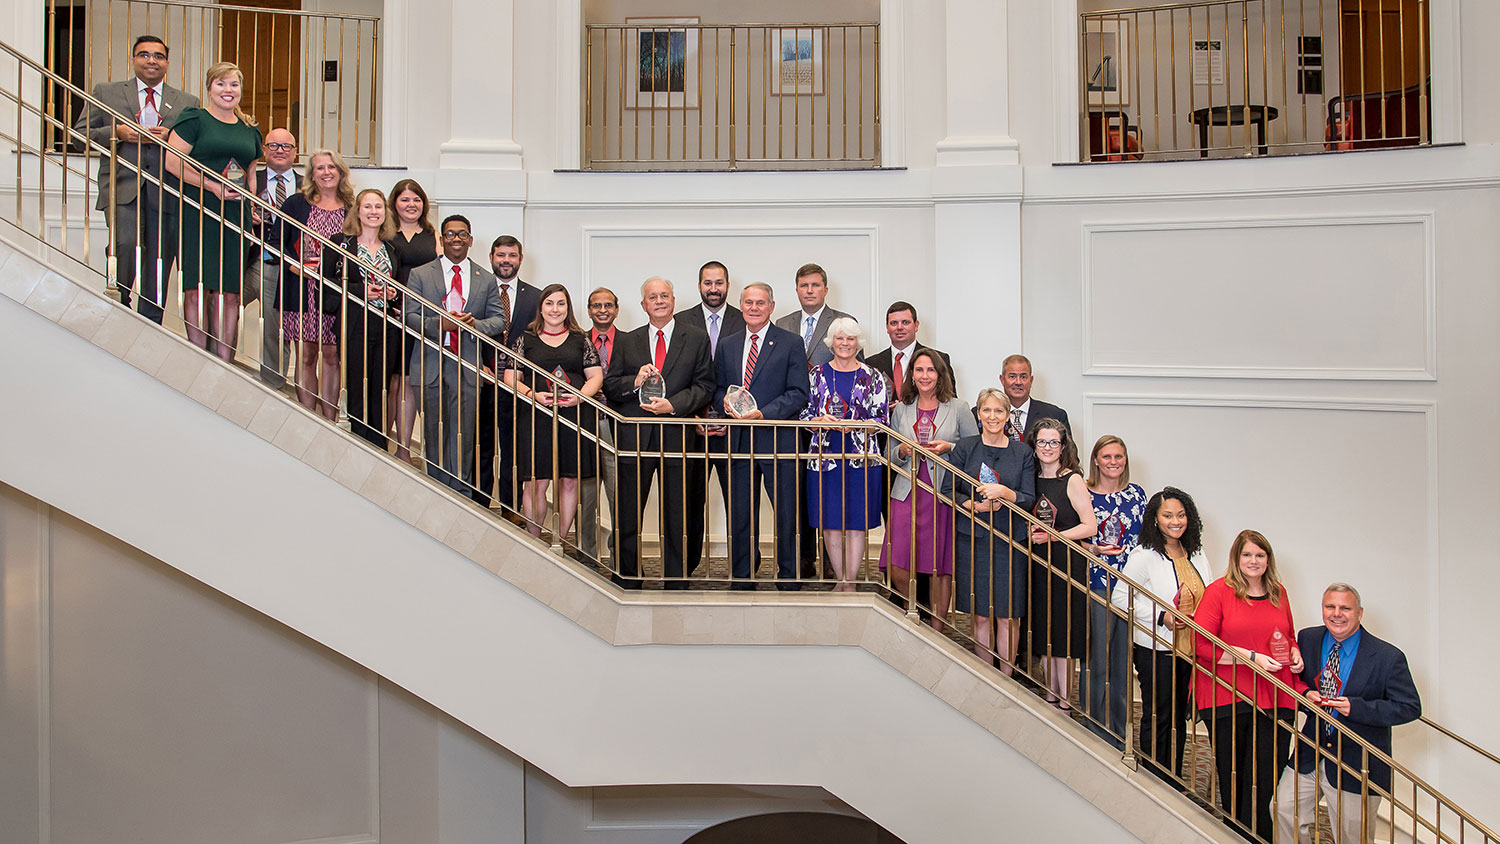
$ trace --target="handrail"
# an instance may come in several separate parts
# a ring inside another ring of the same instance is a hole
[[[576,396],[581,406],[590,408],[611,428],[619,426],[679,426],[702,424],[707,420],[674,418],[646,418],[625,416],[592,396],[584,396],[579,389],[553,378],[551,373],[500,344],[486,334],[468,326],[459,325],[441,330],[451,330],[471,340],[476,348],[504,356],[510,367],[548,381],[554,396],[565,394]],[[1039,555],[1029,537],[1032,528],[1040,527],[1050,540],[1048,547],[1059,547],[1080,555],[1092,565],[1099,565],[1098,558],[1079,542],[1062,538],[1060,533],[1039,521],[1034,515],[1007,501],[1002,511],[1013,521],[1024,525],[1027,536],[1023,541],[1012,535],[1002,535],[984,523],[991,542],[999,542],[1025,552],[1027,564],[1039,564],[1050,572],[1070,578],[1069,589],[1082,591],[1089,601],[1105,602],[1112,614],[1126,618],[1134,626],[1134,614],[1114,606],[1107,597],[1093,592],[1086,581],[1081,583],[1069,577],[1066,564]],[[1452,840],[1441,829],[1441,817],[1435,822],[1418,812],[1416,793],[1418,789],[1439,802],[1439,810],[1451,811],[1488,839],[1496,839],[1495,834],[1469,813],[1454,804],[1424,780],[1334,719],[1319,711],[1311,711],[1310,716],[1325,723],[1340,736],[1341,741],[1360,749],[1364,757],[1385,763],[1412,783],[1413,798],[1410,804],[1399,803],[1395,794],[1386,794],[1403,809],[1408,809],[1417,823],[1437,835],[1440,840]],[[1144,589],[1140,583],[1120,572],[1110,571],[1111,578],[1125,583],[1133,600],[1149,600],[1213,647],[1231,654],[1232,665],[1249,667],[1255,682],[1297,698],[1297,693],[1275,676],[1240,658],[1223,640],[1209,632],[1174,606],[1173,602]],[[709,424],[746,428],[795,429],[799,430],[835,427],[877,433],[920,454],[924,452],[923,446],[908,434],[877,422],[862,420],[850,420],[831,425],[790,420],[761,420],[715,419]],[[777,452],[774,457],[798,461],[809,458],[837,459],[855,457],[874,462],[912,480],[914,488],[930,493],[951,506],[953,499],[919,479],[916,460],[911,469],[905,469],[891,461],[882,449],[870,453],[847,451],[808,452],[799,447],[790,453]],[[622,457],[672,456],[668,452],[641,448],[623,449],[604,441],[598,426],[592,432],[585,425],[552,413],[554,450],[557,444],[556,431],[560,428],[574,430],[580,442],[587,441],[592,448]],[[383,322],[400,326],[402,333],[429,348],[435,348],[441,357],[480,377],[486,377],[478,360],[454,353],[437,340],[386,313]],[[48,83],[61,86],[68,95],[78,97],[93,107],[107,111],[107,107],[1,42],[0,51],[16,59],[20,68],[36,73]],[[23,113],[31,113],[41,118],[44,125],[62,129],[72,137],[81,137],[86,144],[99,145],[54,118],[26,99],[19,88],[13,93],[0,84],[0,92]],[[281,223],[315,240],[323,251],[329,250],[372,274],[378,273],[376,267],[319,235],[307,226],[292,220],[279,219]],[[156,144],[164,156],[173,156],[183,166],[191,165],[201,178],[225,186],[233,186],[220,176],[180,153],[154,136],[145,135],[142,142]],[[158,177],[142,168],[137,170],[138,178],[146,179],[181,202],[193,204],[169,180]],[[328,278],[320,278],[319,284],[339,291],[343,305],[359,300],[350,293],[348,277],[336,284]],[[428,307],[436,309],[436,305],[421,298],[409,287],[381,273],[383,282]],[[279,211],[252,193],[241,196],[271,220]],[[508,391],[517,408],[523,404],[546,409],[537,399],[521,396],[501,382],[497,388]],[[1194,670],[1211,674],[1216,686],[1230,689],[1239,700],[1248,697],[1216,674],[1195,664]],[[909,616],[917,614],[913,578],[906,594],[898,596],[907,601]],[[1434,722],[1422,719],[1432,726],[1472,747],[1492,761],[1499,760]],[[253,240],[259,239],[254,232],[219,218],[222,225]],[[973,486],[980,481],[956,467],[948,466],[954,477]],[[965,514],[955,506],[956,516],[978,524],[981,520],[974,514]],[[726,454],[728,460],[748,460],[754,455]],[[889,583],[879,582],[878,586],[893,595],[898,595]],[[18,142],[20,152],[28,152],[26,143]],[[45,177],[37,192],[45,195]],[[116,114],[118,121],[131,123],[130,119]],[[45,156],[45,152],[34,146],[29,150]],[[64,151],[64,169],[68,172],[67,155]],[[1325,751],[1318,749],[1320,755],[1330,758]],[[284,258],[300,260],[282,252]],[[18,126],[23,123],[18,113]]]
[[[261,14],[270,14],[303,18],[325,18],[379,23],[381,16],[347,13],[323,12],[314,10],[284,9],[269,7],[246,6],[197,2],[184,2],[184,0],[134,0],[134,2],[147,3],[151,5],[189,9],[198,9],[217,12],[226,11],[234,11]]]

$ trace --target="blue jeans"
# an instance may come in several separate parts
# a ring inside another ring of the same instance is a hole
[[[1118,749],[1122,749],[1126,718],[1128,673],[1131,656],[1128,623],[1110,610],[1107,593],[1092,592],[1089,597],[1088,619],[1089,639],[1088,657],[1080,681],[1080,698],[1087,716],[1089,728]]]

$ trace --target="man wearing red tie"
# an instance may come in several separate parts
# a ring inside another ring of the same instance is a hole
[[[617,461],[612,451],[606,449],[615,443],[610,427],[601,419],[599,427],[599,435],[602,446],[597,463],[598,473],[597,477],[580,478],[579,546],[586,558],[595,561],[600,559],[598,552],[598,504],[599,488],[602,483],[612,513],[615,512],[616,494]],[[615,322],[619,313],[618,297],[611,289],[600,287],[590,293],[587,306],[592,326],[589,331],[589,341],[595,348],[603,368],[607,374],[618,342],[625,335],[615,329]]]
[[[403,316],[409,328],[419,331],[425,339],[413,349],[409,370],[410,384],[421,392],[424,421],[424,444],[429,475],[463,493],[473,495],[476,464],[477,386],[481,369],[486,378],[494,378],[493,369],[482,359],[476,333],[496,336],[506,328],[495,276],[468,258],[473,236],[468,219],[454,214],[444,220],[440,229],[443,256],[411,271],[409,285],[419,298],[415,306],[408,305]]]
[[[642,306],[649,324],[620,337],[605,377],[604,391],[612,407],[625,417],[686,419],[706,403],[715,385],[708,335],[674,319],[675,295],[671,281],[652,277],[641,286]],[[616,525],[617,560],[615,582],[626,588],[640,588],[638,534],[654,473],[661,473],[658,527],[662,538],[663,571],[668,589],[687,589],[684,553],[686,538],[686,472],[681,453],[703,450],[695,425],[635,423],[622,423],[616,438],[622,453],[618,465],[618,519]],[[662,382],[662,395],[648,397],[640,389],[658,376]]]
[[[116,283],[122,304],[130,308],[132,291],[138,283],[138,312],[157,323],[163,322],[164,284],[176,257],[178,197],[170,191],[164,198],[158,184],[163,178],[160,145],[136,130],[137,125],[163,141],[183,110],[200,106],[198,98],[164,83],[169,64],[169,49],[159,37],[143,35],[135,39],[132,49],[133,79],[95,84],[92,96],[108,108],[84,107],[74,128],[89,137],[91,151],[100,153],[98,172],[99,193],[96,209],[103,211],[112,235]]]

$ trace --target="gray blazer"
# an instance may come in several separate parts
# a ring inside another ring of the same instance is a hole
[[[412,269],[407,284],[421,300],[407,303],[404,309],[404,319],[408,327],[421,332],[427,341],[413,348],[409,369],[409,383],[414,386],[436,386],[440,376],[451,385],[455,382],[457,364],[451,357],[441,358],[440,351],[443,340],[440,324],[448,291],[447,281],[443,276],[441,258]],[[476,316],[474,330],[497,339],[505,329],[497,283],[493,274],[469,259],[469,285],[464,312]],[[478,344],[472,332],[462,331],[460,335],[460,357],[471,364],[480,360]],[[476,389],[476,377],[473,369],[465,366],[462,371],[462,386],[465,391]]]
[[[97,83],[91,94],[112,112],[87,104],[74,127],[75,131],[84,134],[101,149],[99,168],[99,193],[96,210],[107,210],[112,197],[117,204],[125,205],[136,201],[138,192],[137,163],[147,173],[160,178],[162,174],[160,151],[156,144],[147,142],[138,145],[121,142],[114,144],[119,158],[112,184],[108,176],[111,170],[110,141],[122,118],[133,121],[140,110],[137,78],[133,77],[125,81]],[[200,106],[199,99],[162,82],[162,97],[158,108],[163,126],[171,127],[184,109]],[[139,180],[148,192],[148,201],[156,201],[157,192],[154,184]],[[175,214],[175,203],[167,203],[166,210]]]
[[[960,439],[979,434],[978,427],[966,403],[956,398],[940,404],[936,414],[934,439],[955,443]],[[888,444],[888,459],[901,470],[893,469],[890,496],[896,500],[907,500],[913,485],[905,472],[909,471],[914,478],[919,470],[913,463],[914,454],[904,459],[899,457],[900,442],[893,439]],[[889,427],[911,439],[915,439],[914,427],[919,416],[916,404],[895,403],[891,406]],[[942,490],[942,482],[947,473],[947,463],[942,460],[923,459],[923,463],[927,466],[935,490]]]
[[[852,317],[848,314],[826,305],[815,327],[810,345],[804,344],[810,368],[829,362],[833,359],[833,352],[824,342],[829,327],[834,320],[844,317]],[[799,338],[803,337],[803,321],[806,315],[799,306],[796,310],[776,320],[775,325],[794,334]]]

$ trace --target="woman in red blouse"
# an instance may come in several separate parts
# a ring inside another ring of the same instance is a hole
[[[1198,636],[1194,655],[1199,664],[1194,679],[1194,700],[1202,720],[1209,726],[1216,762],[1221,808],[1238,822],[1236,829],[1250,839],[1270,840],[1272,833],[1271,806],[1276,780],[1288,760],[1296,699],[1256,674],[1246,663],[1252,662],[1299,692],[1307,688],[1298,677],[1303,667],[1287,593],[1279,579],[1270,542],[1256,530],[1241,531],[1232,544],[1227,574],[1206,587],[1193,620],[1230,647],[1223,649]]]

